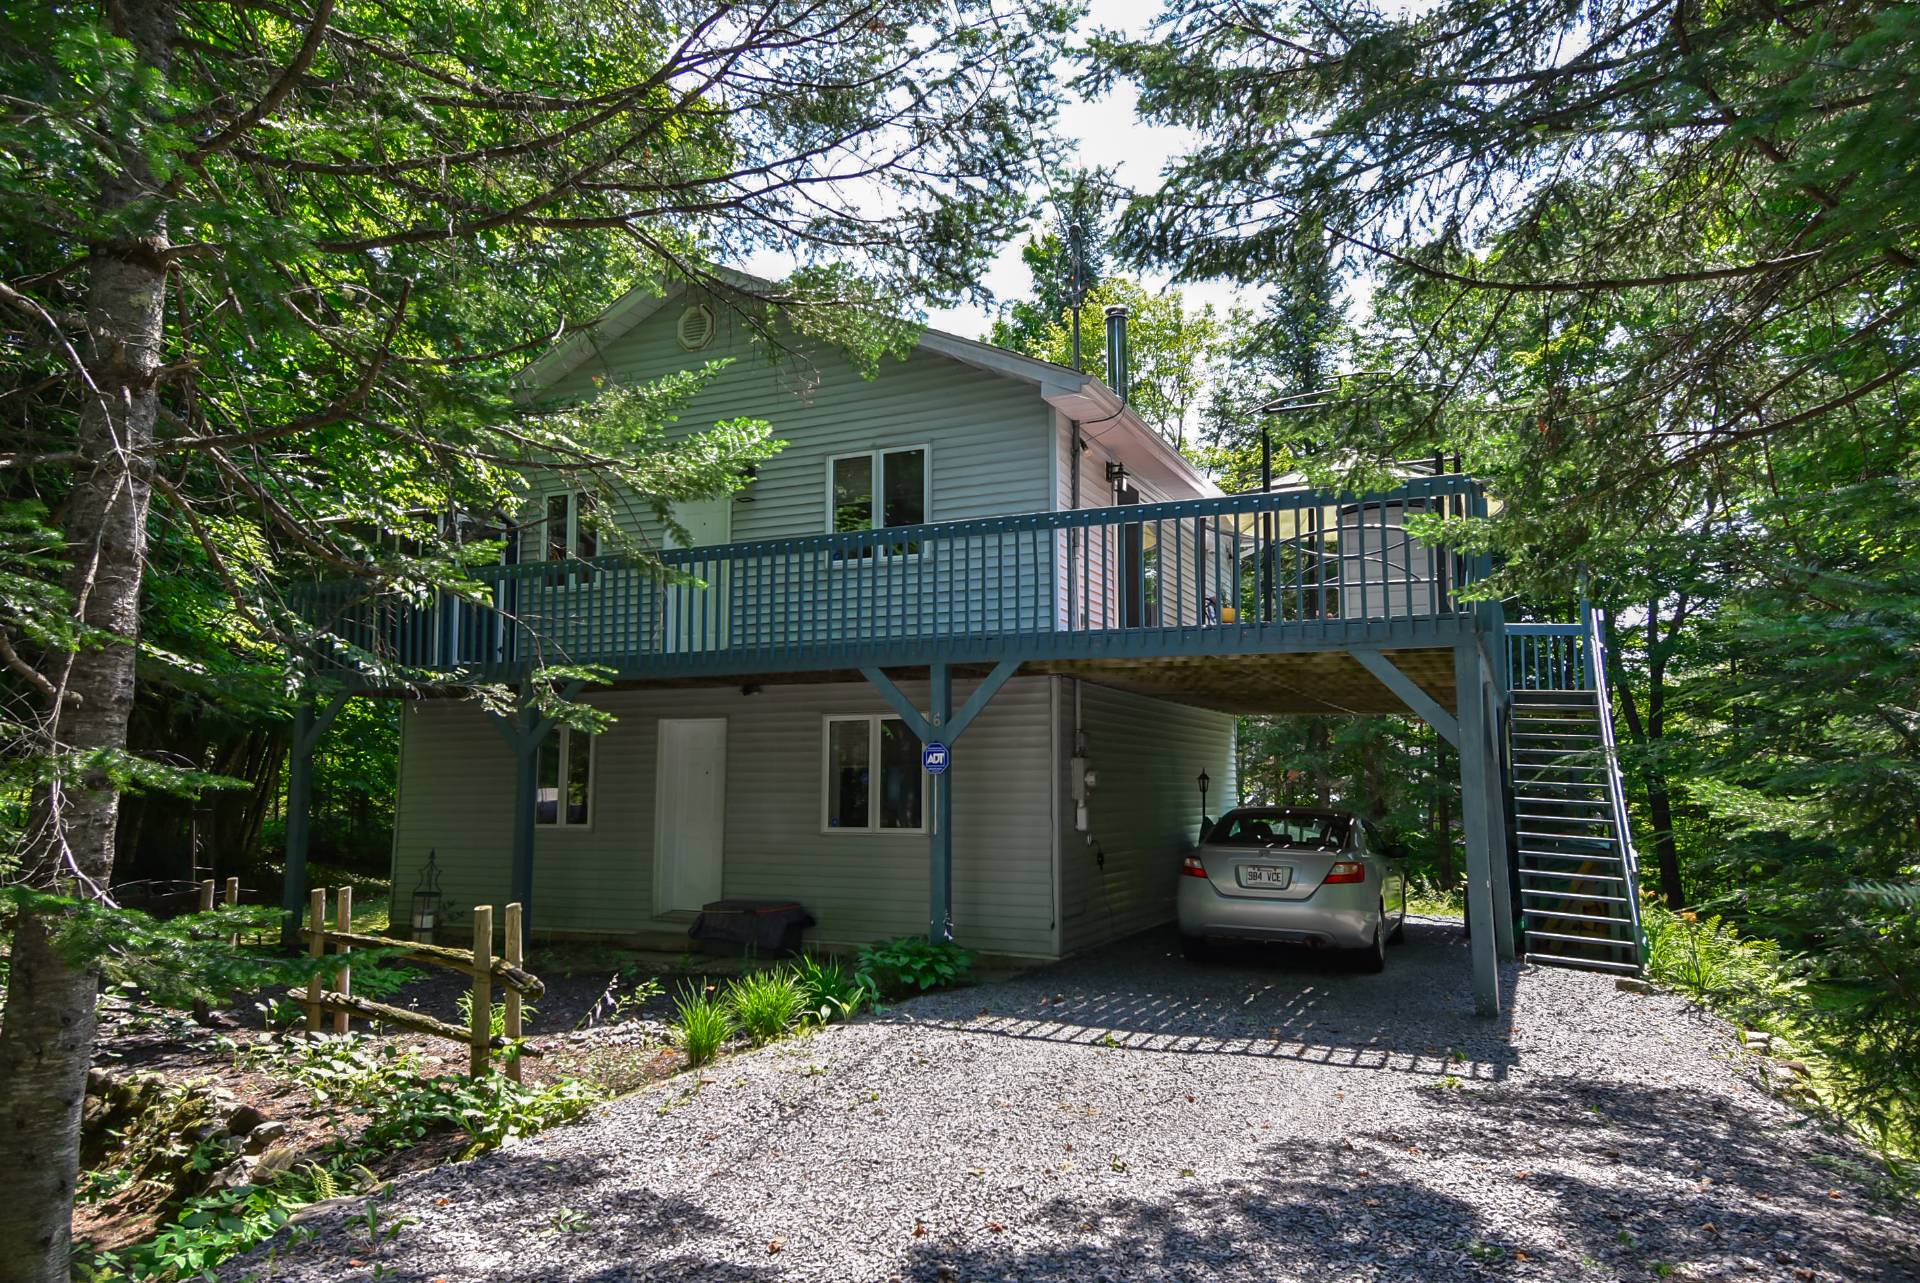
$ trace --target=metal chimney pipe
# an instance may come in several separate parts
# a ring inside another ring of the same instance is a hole
[[[1118,395],[1123,405],[1127,404],[1129,395],[1129,374],[1127,332],[1128,309],[1123,303],[1106,306],[1105,312],[1107,332],[1107,382]]]

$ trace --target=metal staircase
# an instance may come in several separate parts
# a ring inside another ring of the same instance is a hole
[[[1637,899],[1637,866],[1617,761],[1601,637],[1591,612],[1583,608],[1582,625],[1509,625],[1508,776],[1517,856],[1515,874],[1528,957],[1537,962],[1631,974],[1639,973],[1644,951]]]

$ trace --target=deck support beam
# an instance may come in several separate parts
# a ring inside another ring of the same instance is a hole
[[[542,744],[558,722],[557,715],[540,716],[535,705],[532,683],[522,684],[513,714],[489,714],[515,757],[514,820],[510,867],[511,899],[522,907],[520,918],[523,951],[530,948],[534,916],[533,881],[537,817],[538,755]],[[585,684],[575,680],[562,688],[559,697],[562,703],[573,700]]]
[[[952,708],[951,668],[945,663],[929,664],[929,713],[924,716],[886,672],[878,667],[862,668],[862,674],[923,744],[937,741],[951,747],[1021,665],[1021,660],[1003,660],[982,680],[956,714]],[[952,758],[945,773],[928,777],[928,802],[932,820],[929,830],[929,940],[946,942],[952,940]]]
[[[289,746],[285,825],[285,856],[282,904],[285,915],[282,926],[283,941],[294,942],[308,901],[307,864],[309,854],[313,756],[318,743],[353,693],[342,690],[318,708],[303,692],[297,703]]]
[[[929,839],[929,941],[950,943],[953,938],[951,760],[950,754],[948,771],[928,777],[932,817]],[[951,670],[944,664],[933,664],[929,671],[929,725],[932,735],[922,739],[954,735],[965,726],[952,726]]]
[[[1492,786],[1487,797],[1490,808],[1488,827],[1490,841],[1496,954],[1500,962],[1513,962],[1517,958],[1514,897],[1514,864],[1508,821],[1508,774],[1502,749],[1505,730],[1503,688],[1497,676],[1499,669],[1490,662],[1484,650],[1477,647],[1482,678],[1480,686],[1486,709],[1485,733]]]
[[[1450,745],[1458,749],[1460,745],[1459,723],[1455,716],[1447,712],[1443,706],[1403,672],[1381,651],[1369,649],[1354,649],[1349,653],[1378,680],[1403,701],[1413,712],[1424,720]]]
[[[1479,646],[1470,638],[1456,644],[1454,654],[1458,712],[1463,826],[1465,830],[1467,875],[1466,894],[1475,1011],[1488,1017],[1500,1014],[1501,1002],[1496,936],[1494,845],[1491,821],[1499,812],[1500,792],[1495,770],[1498,758],[1489,751],[1492,743],[1488,727],[1488,702],[1481,681]],[[1498,876],[1507,876],[1503,863]]]

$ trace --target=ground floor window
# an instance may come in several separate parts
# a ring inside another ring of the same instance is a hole
[[[595,737],[565,726],[552,731],[540,747],[536,785],[536,824],[545,826],[572,827],[589,825],[591,817],[592,768]]]
[[[830,830],[875,831],[923,831],[925,777],[921,769],[918,740],[900,718],[880,715],[830,716],[824,720],[823,828]]]

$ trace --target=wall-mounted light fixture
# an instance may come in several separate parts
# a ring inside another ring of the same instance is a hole
[[[414,939],[419,942],[431,942],[434,933],[442,899],[437,866],[437,851],[431,850],[429,859],[411,899],[411,926]]]
[[[743,478],[741,488],[734,494],[734,503],[752,503],[756,501],[755,496],[747,492],[748,488],[757,480],[759,473],[758,463],[749,462],[742,467],[741,474]]]

